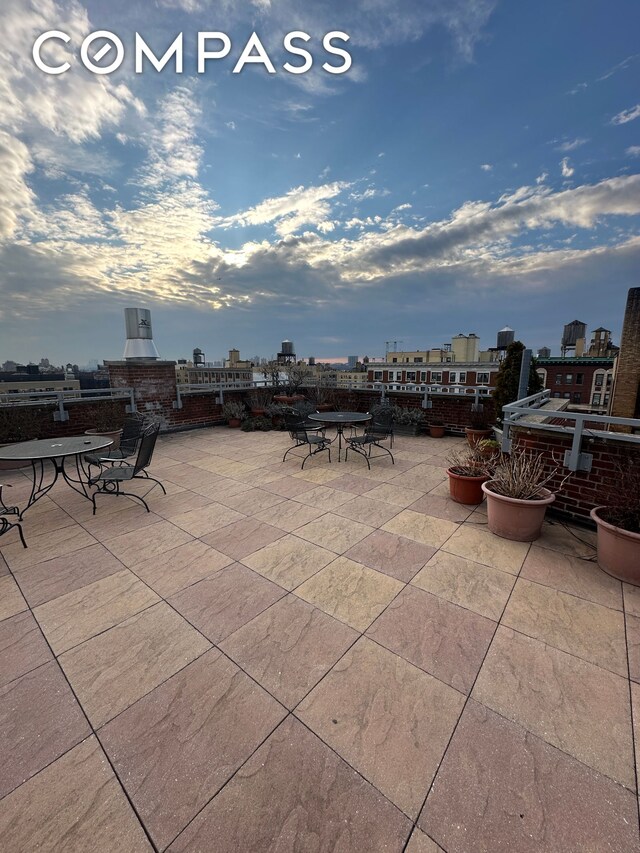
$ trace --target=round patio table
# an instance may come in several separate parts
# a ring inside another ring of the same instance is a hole
[[[84,436],[27,441],[0,448],[0,461],[31,461],[33,479],[31,492],[27,504],[20,513],[20,520],[25,512],[52,489],[60,475],[72,489],[86,498],[91,499],[85,484],[86,473],[81,462],[81,455],[107,448],[113,443],[112,439],[101,436]],[[54,474],[51,482],[45,485],[45,465],[47,461],[52,462]],[[65,465],[65,460],[73,457],[75,461],[75,468],[77,479],[71,476]]]
[[[320,413],[318,412],[307,415],[309,420],[315,421],[331,425],[336,427],[338,439],[338,461],[341,461],[341,457],[342,437],[345,426],[352,426],[358,423],[364,423],[370,421],[372,417],[370,413],[352,412],[330,412]]]

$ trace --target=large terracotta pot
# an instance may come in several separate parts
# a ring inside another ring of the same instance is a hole
[[[86,435],[97,435],[112,439],[113,444],[107,449],[111,450],[115,450],[119,448],[120,444],[120,438],[122,434],[122,429],[112,431],[93,429],[84,430]]]
[[[617,527],[605,521],[599,514],[606,507],[595,507],[590,514],[597,527],[597,558],[599,566],[607,573],[618,579],[640,587],[640,534]]]
[[[493,429],[475,429],[471,427],[465,427],[465,433],[469,447],[474,447],[480,441],[491,438],[493,435]]]
[[[477,505],[483,502],[484,496],[482,489],[482,483],[488,479],[487,475],[475,476],[468,476],[455,473],[452,468],[448,469],[450,495],[453,500],[459,503],[467,505]]]
[[[229,418],[228,421],[228,426],[232,428],[239,428],[241,425],[241,419],[239,418]]]
[[[547,507],[555,500],[555,494],[544,488],[540,489],[540,499],[525,500],[517,499],[497,494],[491,490],[491,481],[482,484],[482,490],[487,497],[487,504],[488,526],[491,532],[503,538],[517,541],[530,542],[538,538],[541,533]]]
[[[435,438],[439,438],[444,437],[445,433],[445,428],[443,424],[438,425],[434,424],[429,425],[430,436]]]

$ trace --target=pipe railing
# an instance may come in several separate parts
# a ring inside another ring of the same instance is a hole
[[[548,417],[572,421],[573,425],[564,425],[527,421],[527,415],[539,417],[545,411],[544,406],[552,397],[549,389],[514,402],[503,407],[503,419],[502,452],[509,452],[511,448],[511,431],[514,426],[526,427],[528,431],[537,430],[550,431],[572,436],[572,446],[564,455],[564,465],[571,471],[579,471],[590,472],[594,455],[582,451],[582,442],[584,437],[626,442],[640,445],[640,436],[624,432],[609,431],[612,425],[628,427],[632,430],[640,431],[640,420],[579,412],[549,410]],[[585,423],[602,424],[605,429],[586,428]]]
[[[0,393],[0,409],[8,409],[20,407],[33,407],[45,405],[53,405],[57,408],[53,413],[53,419],[57,422],[65,422],[69,420],[69,414],[65,407],[65,403],[74,402],[87,403],[129,399],[126,410],[130,414],[136,411],[135,394],[133,388],[106,388],[100,389],[47,390],[33,391],[28,390]]]

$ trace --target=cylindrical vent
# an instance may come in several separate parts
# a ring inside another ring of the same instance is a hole
[[[149,309],[133,308],[125,308],[125,324],[127,340],[125,345],[124,360],[155,360],[160,357],[152,339],[151,315]]]

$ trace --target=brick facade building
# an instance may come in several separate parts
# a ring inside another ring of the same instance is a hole
[[[541,377],[545,388],[550,390],[553,398],[569,400],[572,408],[598,413],[606,413],[608,409],[613,383],[615,361],[613,357],[596,358],[592,357],[553,357],[551,358],[538,358],[536,364],[537,372]]]

